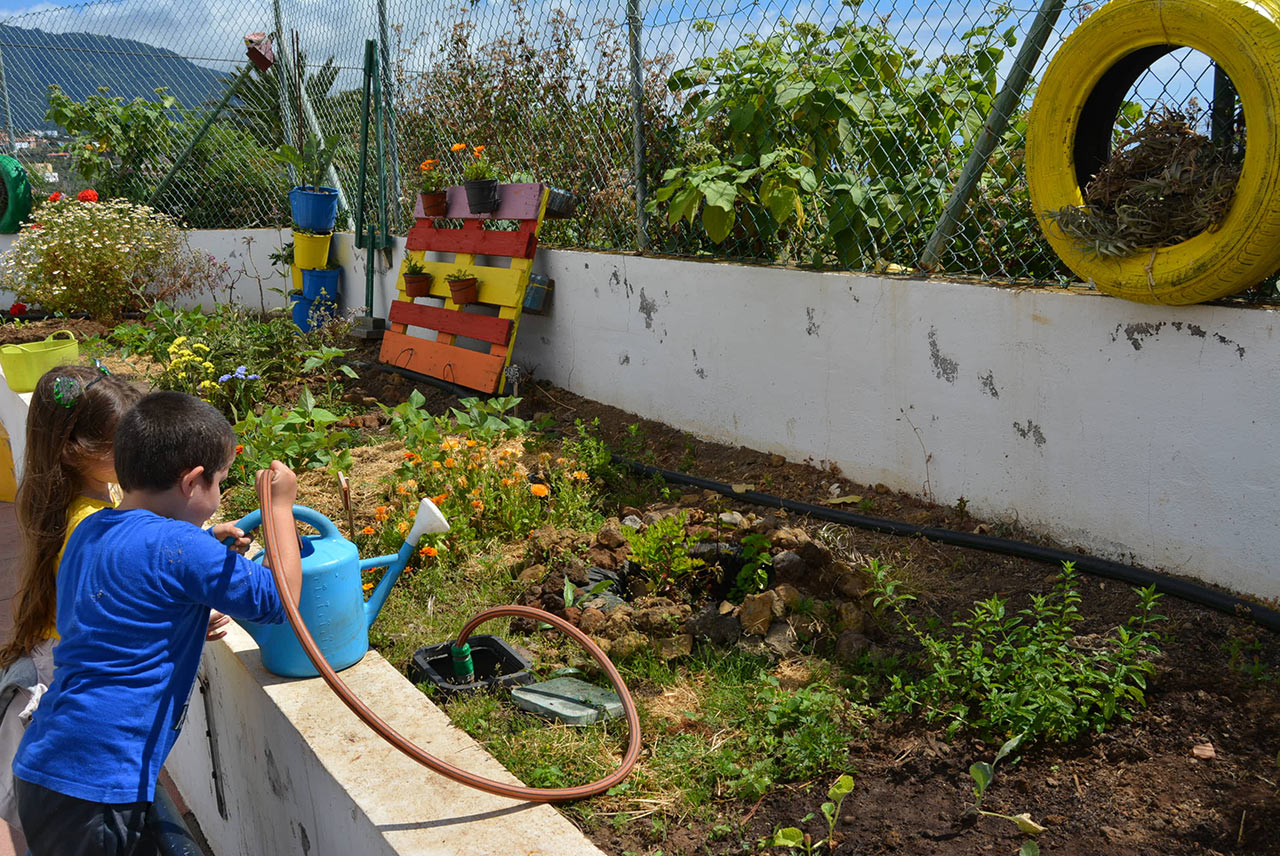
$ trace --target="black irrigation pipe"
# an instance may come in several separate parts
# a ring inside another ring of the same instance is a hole
[[[1055,564],[1071,561],[1081,571],[1139,586],[1154,586],[1156,591],[1235,616],[1246,616],[1273,632],[1280,633],[1280,612],[1200,584],[1097,557],[1022,541],[885,519],[782,498],[756,491],[737,492],[728,484],[635,462],[614,456],[614,463],[646,476],[657,476],[670,483],[695,487],[761,506],[773,507],[831,522],[891,535],[919,537],[945,544]]]
[[[414,381],[439,388],[460,398],[478,397],[484,394],[474,390],[437,378],[385,363],[371,363],[363,361],[353,360],[343,362],[363,371],[373,369],[400,375]]]

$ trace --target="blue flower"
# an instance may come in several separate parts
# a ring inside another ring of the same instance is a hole
[[[247,366],[241,365],[236,368],[234,372],[221,376],[218,381],[220,383],[225,383],[232,379],[249,380],[256,380],[261,378],[258,374],[247,374]]]

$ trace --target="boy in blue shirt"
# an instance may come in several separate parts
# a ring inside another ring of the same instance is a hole
[[[210,607],[240,620],[277,624],[284,619],[283,603],[270,571],[226,548],[199,527],[215,512],[235,450],[235,437],[224,416],[204,401],[173,391],[144,396],[122,419],[115,441],[115,468],[125,498],[117,509],[103,509],[82,522],[70,538],[58,572],[57,627],[61,640],[54,652],[55,675],[22,741],[13,766],[19,811],[32,856],[122,856],[151,850],[145,827],[158,775],[180,729],[210,622]],[[292,507],[296,494],[296,476],[278,460],[258,475],[272,480],[272,517],[279,532],[294,532]],[[290,596],[296,605],[302,577],[297,541],[279,545]]]

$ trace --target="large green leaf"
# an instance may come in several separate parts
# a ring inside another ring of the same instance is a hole
[[[725,240],[732,230],[735,219],[735,215],[732,209],[726,210],[717,206],[708,205],[703,208],[702,221],[705,230],[712,241],[718,244]]]
[[[738,197],[738,188],[733,184],[719,179],[708,183],[701,188],[707,207],[716,207],[731,212]]]
[[[690,184],[685,184],[683,188],[672,197],[668,210],[668,221],[670,226],[674,227],[682,218],[687,218],[691,223],[696,213],[699,204],[702,198],[702,194]]]

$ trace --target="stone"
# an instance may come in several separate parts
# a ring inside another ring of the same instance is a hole
[[[838,577],[835,585],[836,589],[842,596],[851,600],[857,600],[862,598],[866,592],[865,578],[855,572],[847,572]]]
[[[574,606],[570,606],[563,609],[559,616],[572,623],[570,624],[578,625],[582,610],[578,607]]]
[[[589,584],[588,569],[588,565],[579,558],[573,557],[567,563],[562,574],[575,584],[581,586]]]
[[[796,648],[797,636],[791,625],[785,621],[775,621],[769,628],[764,639],[764,643],[771,656],[780,659],[789,656],[795,652]]]
[[[625,633],[618,637],[611,640],[610,655],[612,659],[626,659],[650,645],[650,641],[647,636],[633,630]]]
[[[798,604],[805,600],[805,597],[795,586],[785,583],[776,586],[774,590],[788,610],[794,610]]]
[[[592,546],[587,553],[587,559],[595,566],[602,569],[610,571],[616,570],[621,564],[621,557],[613,551],[600,546]]]
[[[870,650],[872,646],[871,640],[860,632],[845,629],[837,638],[835,646],[835,652],[837,659],[850,664],[855,661],[863,654]]]
[[[605,613],[609,613],[626,603],[622,598],[609,591],[604,591],[583,600],[579,605],[584,609],[595,609]]]
[[[734,644],[742,635],[742,626],[731,611],[727,613],[722,612],[717,608],[709,605],[685,622],[684,626],[685,632],[708,641],[713,645],[726,646]]]
[[[620,522],[615,519],[611,519],[597,532],[596,539],[598,544],[608,550],[616,549],[625,546],[627,542],[620,528]]]
[[[657,640],[655,644],[659,654],[665,661],[681,656],[686,656],[692,653],[693,643],[693,636],[687,633],[676,636]]]
[[[748,525],[747,521],[740,512],[732,511],[721,512],[717,519],[722,525],[737,528],[746,528]]]
[[[857,603],[846,601],[837,602],[836,625],[843,631],[852,631],[860,633],[865,629],[865,612]]]
[[[719,605],[718,610],[721,615],[732,614],[736,611],[737,607],[729,601],[722,601]]]
[[[624,526],[625,524],[625,517],[632,516],[638,518],[642,515],[642,511],[636,507],[630,506],[624,506],[620,511],[620,515],[624,520]]]
[[[833,561],[833,555],[827,547],[810,539],[799,542],[796,548],[796,552],[810,568],[818,569],[826,567]]]
[[[630,514],[623,518],[621,522],[623,526],[638,530],[643,527],[644,523],[640,517],[634,514]]]
[[[598,633],[604,626],[606,622],[606,616],[604,612],[598,608],[588,607],[582,609],[579,619],[578,625],[583,632],[593,636]]]
[[[547,568],[543,565],[539,564],[535,564],[521,571],[518,577],[519,582],[526,584],[541,582],[547,573]]]
[[[678,501],[680,506],[687,508],[697,506],[701,501],[701,497],[696,493],[692,492],[688,492],[681,495]]]
[[[773,558],[772,563],[774,579],[780,582],[802,582],[809,576],[810,567],[797,553],[789,550],[785,550],[776,554]]]
[[[633,618],[633,624],[639,631],[658,636],[665,636],[681,626],[691,613],[691,607],[686,604],[677,604],[666,598],[653,598],[642,608],[637,610]]]
[[[606,622],[601,634],[610,639],[616,639],[633,630],[632,621],[632,608],[627,605],[623,605],[608,613]]]
[[[775,608],[781,604],[776,593],[771,590],[759,594],[747,595],[744,599],[738,616],[745,633],[752,635],[762,636],[767,632],[775,617]]]
[[[808,614],[793,614],[788,619],[798,638],[802,640],[807,641],[819,635],[822,631],[824,624],[816,615]]]

